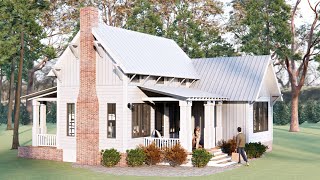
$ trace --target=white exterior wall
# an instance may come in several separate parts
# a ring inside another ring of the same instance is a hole
[[[266,98],[261,98],[255,102],[268,102],[268,131],[253,133],[253,104],[249,105],[248,127],[247,139],[249,139],[246,141],[253,142],[259,142],[269,145],[272,143],[273,139],[273,109],[271,105],[270,107],[270,98],[268,97],[264,97]]]
[[[106,53],[102,58],[96,53],[97,61],[96,65],[97,69],[96,79],[97,83],[97,93],[99,104],[99,146],[100,150],[105,149],[114,148],[122,152],[124,144],[123,143],[123,131],[125,131],[123,118],[124,120],[123,112],[126,108],[126,105],[123,104],[123,97],[124,88],[122,78],[123,80],[123,74],[115,68],[112,61],[109,56],[108,57]],[[107,138],[107,123],[108,119],[107,114],[107,103],[116,103],[116,138]]]
[[[222,107],[222,126],[223,130],[222,131],[222,139],[225,140],[232,139],[234,135],[235,137],[237,134],[237,127],[241,127],[245,133],[248,127],[247,123],[249,106],[247,102],[223,102]]]
[[[79,91],[79,60],[74,56],[68,47],[62,56],[61,56],[58,68],[61,69],[58,73],[60,78],[57,84],[58,88],[57,95],[57,149],[63,149],[63,161],[72,162],[76,162],[76,137],[69,137],[65,134],[67,134],[67,103],[76,103]]]

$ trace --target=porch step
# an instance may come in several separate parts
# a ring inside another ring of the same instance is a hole
[[[212,161],[222,159],[220,158],[224,158],[228,156],[227,154],[220,154],[218,155],[217,155],[211,158]]]

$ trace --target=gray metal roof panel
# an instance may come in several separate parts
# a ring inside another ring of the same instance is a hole
[[[198,79],[198,75],[194,68],[191,60],[175,42],[169,39],[132,31],[114,27],[108,26],[102,23],[100,23],[97,28],[93,28],[93,34],[104,47],[116,62],[123,70],[126,74],[139,74],[161,76],[183,78],[194,79]]]
[[[176,96],[188,99],[193,99],[191,98],[198,99],[202,99],[200,98],[209,99],[217,99],[226,100],[227,98],[223,96],[207,92],[198,89],[192,88],[176,87],[154,85],[156,86],[144,86],[143,85],[139,86],[141,89],[149,91],[167,95],[172,96]]]
[[[191,87],[215,94],[219,94],[225,97],[228,97],[230,101],[254,101],[256,97],[260,87],[263,80],[264,75],[270,62],[270,56],[244,56],[240,57],[226,57],[212,58],[194,59],[193,62],[194,66],[200,77],[200,79]]]

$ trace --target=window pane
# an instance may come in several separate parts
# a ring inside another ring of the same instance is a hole
[[[107,116],[108,120],[107,125],[107,137],[110,138],[116,138],[116,104],[114,103],[108,103],[107,106]]]
[[[268,130],[268,102],[255,102],[253,106],[253,129],[254,133],[257,132],[269,131]]]
[[[73,103],[67,103],[67,136],[75,136],[75,104]]]
[[[142,137],[149,136],[150,134],[150,111],[151,107],[149,105],[145,104],[141,104],[135,103],[134,105],[133,103],[132,114],[132,137]]]

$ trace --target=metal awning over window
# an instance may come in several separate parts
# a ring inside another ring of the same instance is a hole
[[[148,91],[155,93],[161,94],[172,97],[177,99],[193,101],[203,101],[226,100],[229,98],[214,94],[199,90],[200,89],[187,88],[179,87],[159,86],[138,86],[139,88],[143,90]]]

